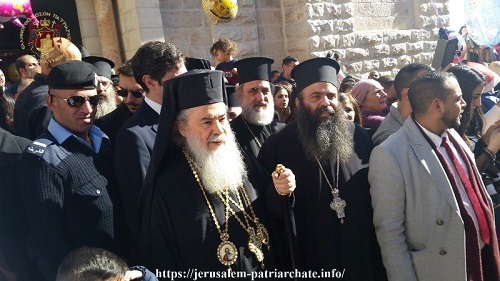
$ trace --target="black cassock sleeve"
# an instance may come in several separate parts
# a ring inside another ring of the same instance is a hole
[[[176,241],[173,222],[171,216],[172,213],[168,205],[168,192],[167,185],[176,183],[174,172],[170,169],[166,169],[155,181],[155,188],[147,195],[142,207],[142,225],[140,237],[140,263],[154,272],[157,268],[159,271],[168,270],[177,270],[181,269],[181,263],[178,249],[174,241]]]
[[[266,211],[269,216],[269,219],[274,226],[274,231],[270,235],[273,242],[273,252],[277,268],[281,270],[293,270],[296,266],[297,257],[296,256],[298,252],[296,246],[296,231],[294,214],[293,209],[294,195],[284,197],[278,194],[271,179],[264,193]],[[265,142],[260,150],[258,157],[258,161],[263,168],[269,175],[274,171],[277,164],[283,164],[278,162],[278,151],[272,146],[274,135]]]

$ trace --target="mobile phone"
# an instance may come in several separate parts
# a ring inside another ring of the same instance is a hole
[[[449,64],[453,62],[453,59],[456,53],[457,48],[458,44],[458,39],[457,38],[449,40],[439,39],[437,43],[432,63],[432,67],[437,70],[437,69],[446,67]]]

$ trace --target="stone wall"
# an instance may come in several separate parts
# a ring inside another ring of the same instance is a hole
[[[281,0],[238,0],[239,8],[237,17],[229,23],[215,25],[206,17],[201,5],[201,1],[182,1],[160,0],[160,10],[164,28],[165,41],[173,44],[181,50],[187,56],[211,59],[213,64],[215,63],[210,55],[210,46],[220,38],[227,38],[237,42],[238,51],[236,56],[240,58],[259,55],[272,57],[276,59],[286,55],[282,25]]]
[[[347,73],[356,74],[364,77],[371,69],[377,69],[383,74],[395,74],[400,67],[411,62],[431,63],[436,42],[438,28],[442,26],[429,0],[332,0],[328,1],[310,0],[238,0],[239,8],[237,17],[232,22],[216,25],[212,24],[202,10],[201,1],[184,1],[160,0],[159,5],[165,40],[174,44],[188,56],[210,58],[209,48],[220,37],[232,39],[238,43],[237,58],[260,55],[272,57],[275,61],[272,69],[281,69],[281,59],[288,55],[296,56],[300,61],[313,57],[323,56],[330,50],[335,50],[343,56],[342,65]],[[434,0],[439,14],[445,25],[448,25],[448,0]]]
[[[75,0],[78,15],[83,47],[84,45],[86,49],[90,54],[97,55],[102,55],[101,40],[99,33],[94,5],[94,2],[91,0]]]
[[[119,35],[122,39],[122,52],[124,53],[125,59],[130,59],[141,45],[149,41],[157,40],[160,41],[164,41],[164,36],[163,31],[165,27],[161,19],[159,4],[158,0],[121,0],[116,2],[116,3],[120,29]]]
[[[378,69],[382,75],[394,75],[404,65],[412,62],[431,63],[437,39],[438,27],[442,26],[433,8],[428,0],[383,0],[317,1],[283,0],[286,18],[290,24],[285,25],[287,41],[292,42],[286,52],[303,60],[310,57],[323,56],[332,49],[340,53],[343,57],[342,64],[344,69],[347,73],[360,75],[365,78],[371,69]],[[447,26],[448,19],[448,1],[434,1],[441,18]],[[307,33],[302,32],[305,28]]]

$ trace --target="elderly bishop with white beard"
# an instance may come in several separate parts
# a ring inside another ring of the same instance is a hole
[[[230,269],[249,273],[274,268],[272,252],[274,242],[269,237],[274,228],[268,224],[261,190],[272,184],[282,192],[292,192],[296,186],[293,173],[287,169],[278,175],[255,170],[257,166],[245,167],[246,152],[239,149],[227,118],[226,95],[221,71],[201,70],[192,70],[166,82],[164,89],[164,99],[154,151],[140,199],[141,224],[140,263],[152,269],[176,271],[193,269],[209,271],[223,271]]]
[[[261,148],[258,159],[262,166],[271,172],[278,162],[293,170],[297,180],[297,187],[292,198],[289,213],[283,212],[281,205],[283,196],[270,187],[266,194],[270,213],[276,223],[287,222],[287,227],[280,227],[282,238],[277,240],[286,244],[279,247],[286,253],[280,256],[292,256],[284,267],[291,270],[293,266],[302,270],[329,271],[344,271],[343,280],[385,280],[386,276],[374,230],[369,185],[367,178],[369,158],[373,145],[364,129],[347,120],[337,97],[337,74],[340,68],[337,62],[328,58],[314,58],[303,62],[293,69],[292,76],[297,84],[295,101],[298,108],[297,119],[269,138]],[[287,247],[290,242],[293,247]]]

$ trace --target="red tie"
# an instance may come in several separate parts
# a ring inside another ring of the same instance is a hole
[[[479,227],[479,231],[482,239],[485,244],[489,244],[490,240],[490,235],[489,228],[486,221],[486,217],[478,199],[477,195],[474,191],[468,176],[467,172],[460,163],[457,158],[457,157],[451,148],[447,139],[443,136],[441,146],[444,147],[456,170],[465,189],[470,201],[476,216],[478,223]]]

